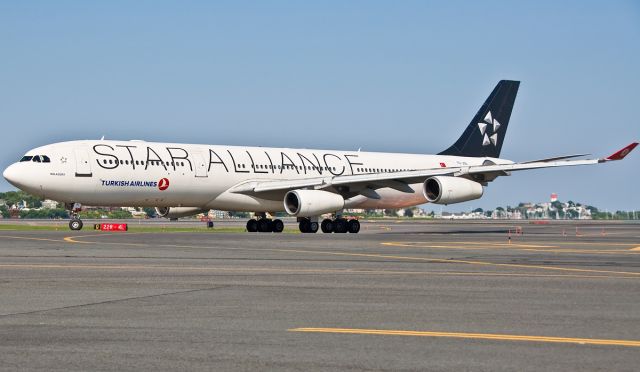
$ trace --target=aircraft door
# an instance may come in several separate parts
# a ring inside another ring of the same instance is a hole
[[[208,177],[207,163],[206,163],[202,154],[203,153],[195,152],[193,153],[194,157],[195,177]]]
[[[90,160],[88,152],[84,149],[75,149],[75,158],[76,168],[75,177],[92,177],[92,174]]]

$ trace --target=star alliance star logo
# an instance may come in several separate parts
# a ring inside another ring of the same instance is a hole
[[[61,157],[60,161],[62,162],[60,163],[65,163],[67,162],[67,158],[63,156],[64,157]]]
[[[490,143],[497,147],[498,137],[497,131],[501,125],[497,120],[493,118],[491,112],[489,111],[484,118],[482,122],[478,123],[478,127],[483,138],[482,146],[488,146]],[[492,133],[489,137],[488,133],[487,126],[492,125]]]

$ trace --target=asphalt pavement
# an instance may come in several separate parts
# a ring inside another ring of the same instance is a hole
[[[512,222],[435,222],[379,221],[363,223],[362,234],[162,233],[111,233],[92,231],[24,231],[0,230],[0,370],[387,370],[486,370],[490,371],[587,370],[637,371],[640,363],[640,224],[595,222],[536,224]]]

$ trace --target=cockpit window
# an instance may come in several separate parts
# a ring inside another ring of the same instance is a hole
[[[26,155],[21,158],[20,162],[27,162],[32,161],[30,162],[45,163],[50,163],[51,161],[49,157],[50,156],[42,155],[28,156]]]

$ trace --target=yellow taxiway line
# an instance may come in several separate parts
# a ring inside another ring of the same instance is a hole
[[[0,264],[0,268],[9,269],[56,269],[67,270],[72,269],[85,270],[131,270],[135,271],[148,270],[187,271],[224,272],[234,272],[269,273],[274,272],[281,273],[314,274],[369,275],[384,275],[441,276],[463,276],[486,277],[553,278],[563,278],[600,279],[604,278],[615,279],[639,279],[635,276],[615,276],[572,274],[547,274],[525,273],[507,273],[467,271],[421,271],[387,270],[349,269],[314,268],[315,269],[297,268],[257,267],[224,267],[202,266],[178,266],[135,264],[81,264],[77,263],[71,264],[43,263],[33,264],[11,263]]]
[[[450,263],[507,268],[526,269],[535,269],[549,271],[586,274],[612,274],[617,276],[640,277],[640,272],[635,272],[591,269],[583,269],[563,267],[521,264],[499,263],[495,263],[483,261],[454,259],[442,259],[422,257],[368,253],[337,252],[331,251],[317,251],[313,250],[265,248],[267,249],[253,248],[226,247],[220,249],[229,250],[239,250],[264,251],[286,253],[299,253],[315,255],[326,255],[342,257],[356,257],[386,259],[439,263]],[[68,243],[83,244],[108,244],[124,246],[133,246],[140,247],[149,246],[149,244],[143,243],[107,242],[95,242],[91,241],[77,240],[81,238],[103,236],[114,236],[114,234],[86,235],[65,237],[64,241]],[[201,249],[205,247],[199,246],[172,244],[156,244],[155,247]],[[56,241],[60,240],[49,239],[28,238],[26,239],[32,239]]]
[[[640,251],[639,247],[624,249],[591,250],[587,249],[569,248],[560,248],[558,245],[563,244],[588,245],[591,243],[574,242],[570,243],[562,242],[556,242],[552,243],[557,245],[523,244],[515,242],[511,244],[507,243],[487,241],[488,242],[438,242],[434,244],[427,242],[382,242],[381,245],[397,247],[432,249],[478,250],[491,250],[500,249],[518,251],[529,251],[559,253],[579,253],[602,254],[638,254],[637,251]],[[632,247],[638,243],[607,243],[608,245],[626,247]]]
[[[467,339],[491,340],[506,341],[522,341],[552,343],[564,343],[586,345],[600,345],[613,346],[640,347],[640,341],[632,340],[600,339],[539,336],[518,335],[479,333],[436,332],[432,331],[383,330],[379,329],[361,329],[339,328],[294,328],[287,330],[293,332],[326,333],[341,334],[376,335],[399,336],[432,337]]]

